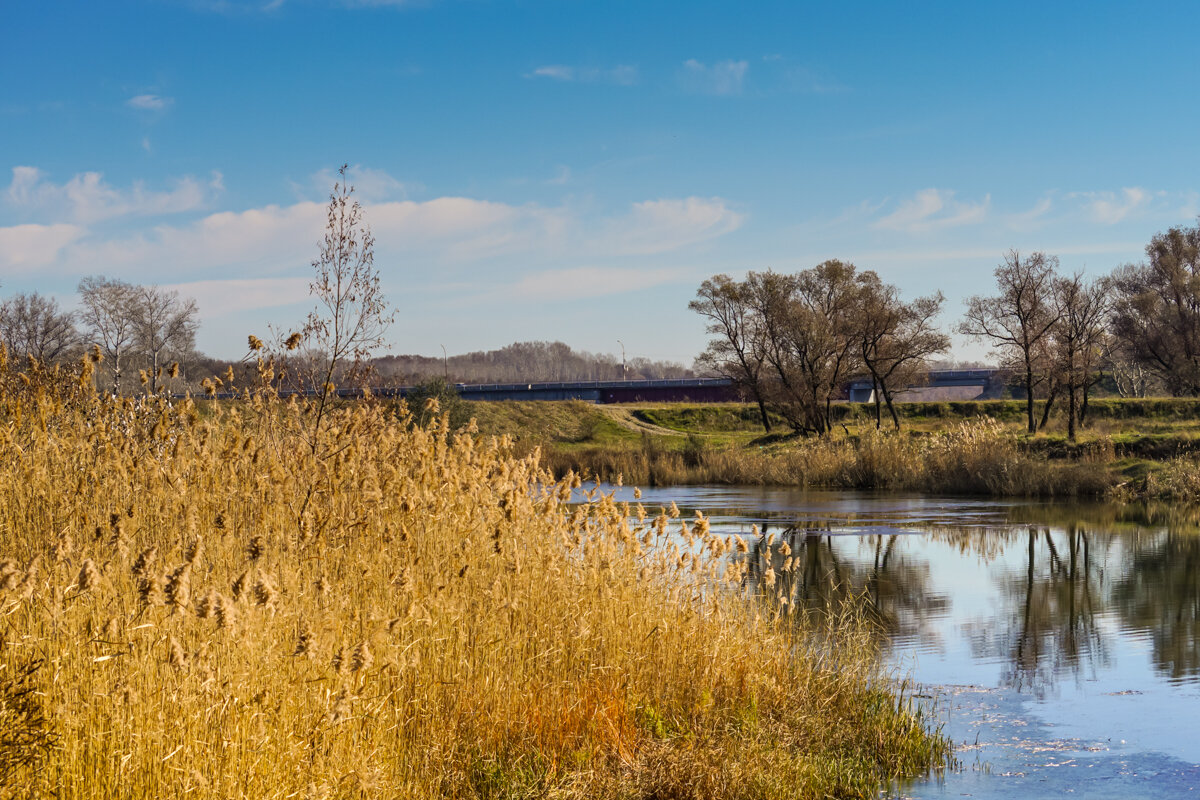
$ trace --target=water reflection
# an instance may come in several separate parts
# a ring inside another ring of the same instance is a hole
[[[1087,796],[1176,797],[1200,781],[1200,741],[1189,734],[1200,712],[1200,511],[1164,505],[1065,504],[727,487],[670,487],[645,491],[642,501],[649,510],[676,501],[686,515],[703,509],[715,532],[742,536],[750,547],[744,558],[748,585],[814,614],[840,613],[848,600],[859,604],[878,624],[890,657],[919,683],[935,686],[947,715],[947,733],[962,745],[961,757],[990,765],[908,791],[912,796],[1051,797],[1073,790]]]
[[[811,612],[840,611],[849,600],[858,601],[886,634],[892,647],[955,658],[951,639],[966,647],[956,666],[966,683],[974,680],[1041,698],[1055,691],[1062,681],[1089,682],[1113,666],[1120,636],[1128,649],[1147,639],[1155,668],[1171,681],[1198,682],[1200,670],[1200,511],[1171,505],[1053,504],[885,495],[719,487],[676,487],[648,491],[642,502],[652,507],[658,497],[677,501],[687,512],[700,508],[711,517],[713,529],[748,538],[747,581],[758,587],[771,571],[771,594]],[[751,539],[750,527],[757,526],[761,535]]]
[[[1112,593],[1112,600],[1126,628],[1147,633],[1152,643],[1154,661],[1160,673],[1176,681],[1196,676],[1200,671],[1200,543],[1200,537],[1168,531],[1155,535],[1134,537],[1129,569],[1116,584]]]
[[[1043,697],[1060,675],[1069,674],[1077,680],[1094,677],[1098,669],[1108,665],[1108,648],[1105,636],[1097,624],[1097,613],[1103,610],[1103,573],[1096,565],[1092,552],[1098,545],[1107,551],[1109,541],[1074,525],[1066,531],[1057,532],[1031,527],[1024,533],[1024,571],[1006,570],[998,577],[1004,604],[993,619],[976,620],[964,625],[974,657],[999,660],[1004,666],[999,685]]]

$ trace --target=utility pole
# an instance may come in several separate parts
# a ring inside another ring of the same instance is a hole
[[[444,345],[440,345],[443,350],[444,362],[444,380],[448,385],[448,356]]]
[[[618,340],[619,345],[621,346],[622,356],[622,381],[626,381],[626,360],[625,347],[622,341]]]

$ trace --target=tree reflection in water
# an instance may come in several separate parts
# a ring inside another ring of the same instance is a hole
[[[972,660],[1000,664],[999,686],[1043,698],[1061,680],[1088,681],[1112,666],[1119,650],[1128,659],[1133,652],[1118,646],[1117,637],[1147,638],[1155,668],[1170,681],[1196,680],[1200,673],[1200,539],[1195,512],[1163,507],[1028,504],[1012,508],[1011,525],[899,529],[890,525],[873,534],[850,519],[815,519],[794,523],[769,520],[744,556],[746,580],[752,588],[811,615],[843,615],[848,605],[864,613],[896,648],[946,652],[945,630],[964,635]],[[995,596],[995,603],[977,615],[947,626],[954,600],[944,576],[968,559],[983,565],[985,578],[975,599]],[[770,589],[763,585],[769,569],[773,579]]]
[[[775,576],[771,594],[800,610],[820,614],[841,614],[849,604],[871,618],[894,645],[918,644],[921,649],[941,649],[938,628],[929,622],[949,613],[952,597],[932,582],[928,548],[914,552],[906,544],[932,540],[958,551],[960,557],[975,557],[988,564],[1002,562],[1011,567],[1019,556],[1019,568],[998,570],[1002,602],[992,615],[962,624],[973,657],[1002,663],[1001,686],[1041,696],[1064,674],[1083,681],[1109,663],[1109,649],[1096,618],[1104,610],[1103,570],[1097,565],[1111,545],[1112,536],[1094,534],[1075,524],[1062,531],[1031,527],[1024,532],[1014,529],[941,529],[912,534],[892,532],[859,536],[836,535],[827,524],[780,526],[774,537],[769,524],[751,545],[747,560],[747,580],[761,589],[768,568]]]
[[[747,564],[747,580],[761,587],[766,569],[771,568],[776,576],[773,594],[799,611],[821,614],[842,614],[848,606],[864,612],[890,640],[920,638],[930,646],[937,636],[923,624],[929,618],[945,612],[949,605],[949,598],[931,588],[929,563],[909,558],[896,543],[908,534],[882,534],[863,536],[833,535],[828,525],[815,524],[779,526],[778,533],[765,524],[761,537],[752,543]],[[842,552],[838,544],[862,544],[872,550],[870,562]]]
[[[1103,570],[1097,567],[1096,546],[1107,549],[1111,538],[1098,536],[1072,524],[1065,532],[1029,526],[1025,534],[1024,571],[1005,573],[1000,582],[1004,605],[992,619],[976,621],[965,626],[973,656],[1002,662],[1001,686],[1043,697],[1061,675],[1069,675],[1077,681],[1094,677],[1099,669],[1109,665],[1109,646],[1096,620],[1103,607]]]
[[[1200,536],[1164,532],[1154,535],[1141,536],[1132,540],[1133,546],[1128,573],[1114,586],[1113,596],[1114,604],[1127,628],[1147,634],[1151,641],[1155,665],[1162,674],[1175,681],[1196,676],[1200,671]]]

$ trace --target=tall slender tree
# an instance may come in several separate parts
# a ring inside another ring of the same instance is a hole
[[[862,364],[873,379],[876,427],[881,427],[881,399],[885,403],[896,431],[902,426],[894,404],[895,391],[910,385],[927,372],[929,359],[949,349],[950,338],[936,327],[935,320],[945,299],[941,292],[906,303],[900,298],[898,287],[883,283],[874,271],[865,271],[859,274],[860,293],[858,301],[858,336]]]
[[[98,345],[105,358],[107,367],[112,376],[114,393],[120,394],[125,365],[136,341],[136,325],[134,312],[136,287],[123,281],[106,278],[102,276],[91,276],[83,279],[78,286],[81,305],[80,318],[85,326],[90,343]]]
[[[150,393],[157,393],[162,372],[162,362],[168,358],[179,358],[191,353],[194,347],[195,335],[198,325],[198,310],[194,300],[181,298],[178,292],[165,290],[155,286],[136,286],[131,293],[131,312],[133,319],[134,340],[137,349],[146,359]]]
[[[1017,250],[1010,250],[995,271],[998,293],[994,296],[976,296],[969,298],[965,316],[958,329],[961,334],[990,341],[1023,375],[1026,396],[1027,430],[1032,434],[1039,430],[1034,415],[1036,387],[1049,376],[1049,365],[1042,356],[1044,344],[1059,316],[1052,299],[1053,283],[1058,265],[1057,258],[1037,251],[1024,258]]]
[[[771,428],[763,382],[766,361],[765,334],[761,320],[755,315],[751,292],[747,284],[734,281],[728,275],[720,274],[703,282],[689,308],[705,317],[707,321],[706,331],[713,336],[706,349],[696,361],[700,366],[729,379],[756,403],[764,430],[769,432]]]

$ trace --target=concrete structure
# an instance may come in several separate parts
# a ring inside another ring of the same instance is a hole
[[[991,368],[981,369],[949,370],[933,370],[928,373],[928,380],[920,387],[937,388],[955,387],[978,388],[978,393],[962,399],[992,399],[1000,396],[1004,388],[1004,381],[1000,370]],[[848,389],[848,397],[851,402],[874,402],[874,388],[870,377],[851,380]],[[899,396],[903,392],[898,390],[896,400],[907,399]]]

